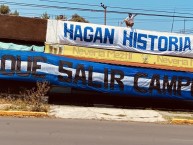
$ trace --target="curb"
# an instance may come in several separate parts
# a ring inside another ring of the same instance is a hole
[[[171,123],[174,124],[193,124],[193,120],[191,119],[172,119]]]
[[[48,113],[44,112],[36,112],[22,111],[0,111],[0,116],[14,116],[27,117],[31,117],[29,116],[34,117],[48,117]]]

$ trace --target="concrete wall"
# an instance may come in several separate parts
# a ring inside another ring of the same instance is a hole
[[[0,15],[0,39],[8,40],[12,42],[15,40],[18,41],[27,41],[39,43],[42,43],[46,41],[46,34],[47,24],[47,20],[43,19],[33,18],[20,17],[16,16]]]

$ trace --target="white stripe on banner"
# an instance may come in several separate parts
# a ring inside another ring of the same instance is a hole
[[[37,69],[37,72],[42,73],[49,74],[57,76],[59,75],[63,76],[67,76],[68,75],[64,73],[60,73],[58,70],[58,66],[46,63],[41,62],[37,62],[38,65],[41,65],[41,69]],[[93,81],[95,81],[99,82],[104,83],[104,73],[94,72],[93,73]],[[150,79],[140,78],[139,78],[138,82],[138,86],[141,87],[148,88],[150,83]],[[133,76],[124,76],[123,80],[121,81],[127,86],[133,86],[134,78]],[[27,71],[27,62],[25,61],[21,61],[21,71]],[[6,60],[5,63],[5,68],[7,71],[11,69],[11,62],[10,60]],[[66,70],[68,70],[72,72],[72,76],[73,78],[75,77],[76,69],[66,67],[62,67]],[[191,85],[187,86],[182,86],[181,90],[184,91],[191,91]],[[86,79],[88,80],[88,71],[85,71],[86,75]],[[110,73],[108,76],[108,83],[110,83]],[[163,80],[160,80],[160,84],[162,87],[163,83]],[[171,80],[167,81],[170,83],[171,83]],[[116,82],[115,80],[115,84],[119,84]],[[178,85],[178,82],[176,82],[176,85]],[[0,63],[1,65],[1,61],[0,59]],[[187,82],[182,82],[185,83]]]

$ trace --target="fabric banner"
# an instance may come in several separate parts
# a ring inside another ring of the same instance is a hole
[[[192,44],[193,39],[193,35],[188,35],[173,33],[159,32],[153,31],[149,31],[119,27],[102,25],[98,25],[89,23],[82,23],[66,21],[48,20],[47,27],[46,42],[52,44],[63,44],[83,46],[90,47],[95,47],[105,49],[109,49],[129,51],[148,53],[154,54],[167,55],[181,56],[186,57],[193,57],[193,42]]]
[[[57,56],[52,54],[48,54],[40,52],[21,51],[1,50],[0,56],[1,64],[0,75],[0,79],[16,80],[23,81],[33,81],[33,82],[46,80],[54,85],[65,86],[82,89],[88,90],[92,90],[105,93],[113,94],[117,94],[131,96],[155,97],[164,98],[168,98],[189,100],[193,100],[193,73],[184,72],[168,71],[131,67],[127,67],[97,63],[74,59],[67,58],[63,56]]]
[[[44,46],[29,45],[23,45],[19,44],[11,43],[0,42],[0,50],[16,50],[27,51],[31,51],[44,52]]]
[[[46,53],[50,53],[58,55],[68,56],[68,57],[86,60],[96,62],[107,63],[112,64],[129,66],[142,67],[151,68],[162,69],[180,71],[186,71],[193,72],[193,59],[191,58],[186,58],[170,56],[164,56],[152,54],[138,53],[134,52],[120,51],[111,50],[94,48],[88,47],[75,46],[65,45],[54,45],[46,44],[45,47],[45,51]]]

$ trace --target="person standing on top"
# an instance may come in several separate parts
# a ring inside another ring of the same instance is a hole
[[[128,17],[125,18],[124,21],[127,27],[128,27],[132,28],[134,24],[134,18],[137,14],[128,13]]]

